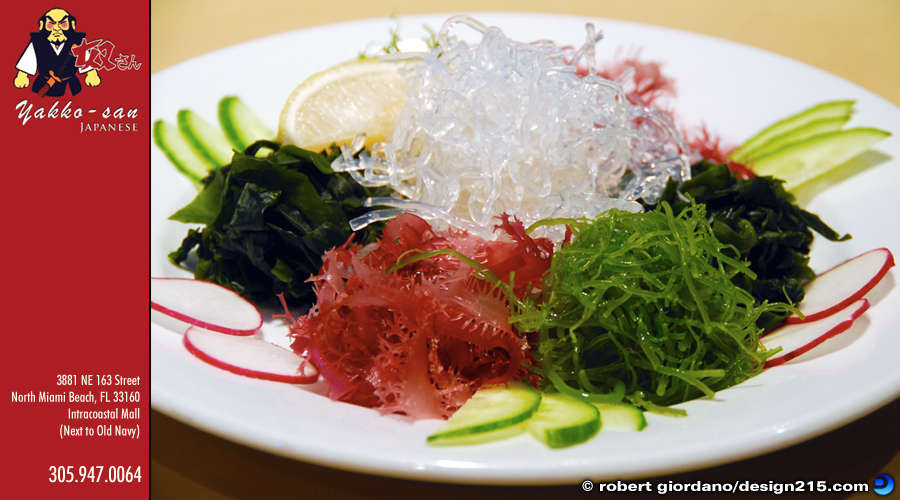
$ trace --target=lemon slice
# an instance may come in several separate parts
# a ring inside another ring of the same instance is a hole
[[[280,118],[278,137],[280,142],[319,152],[334,144],[350,143],[359,133],[366,133],[366,147],[386,140],[393,132],[396,119],[406,100],[406,79],[405,70],[412,62],[383,62],[373,58],[356,60],[335,66],[312,76],[297,87],[288,98]]]

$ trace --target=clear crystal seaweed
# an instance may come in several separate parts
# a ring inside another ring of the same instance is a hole
[[[597,75],[594,46],[602,37],[590,23],[586,25],[586,42],[578,49],[545,41],[526,43],[510,40],[497,27],[488,27],[469,17],[459,16],[448,19],[437,34],[438,45],[429,52],[390,54],[384,58],[414,60],[407,89],[407,104],[400,113],[393,138],[357,155],[362,141],[345,148],[333,168],[348,172],[364,186],[390,186],[403,200],[383,212],[375,211],[353,225],[358,228],[380,217],[391,218],[401,209],[456,225],[462,222],[489,229],[492,219],[502,213],[512,214],[527,225],[547,217],[593,217],[611,208],[639,211],[638,198],[654,203],[670,178],[680,181],[690,178],[689,150],[668,113],[657,108],[630,104],[623,89],[630,72],[614,82]],[[481,41],[470,45],[450,32],[461,23],[481,33]]]

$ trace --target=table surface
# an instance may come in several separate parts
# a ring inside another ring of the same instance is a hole
[[[820,68],[862,86],[900,106],[900,29],[900,0],[636,0],[557,0],[551,3],[528,0],[456,0],[453,12],[515,11],[544,12],[610,18],[680,29],[719,37],[778,53]],[[496,487],[434,484],[357,474],[281,458],[215,437],[154,411],[151,415],[151,491],[154,498],[203,500],[208,499],[248,499],[293,497],[351,499],[414,498],[551,498],[580,494],[579,485],[546,487]],[[152,0],[151,5],[151,69],[154,73],[203,53],[267,35],[329,23],[397,15],[449,12],[449,7],[410,0],[394,0],[388,3],[353,0],[316,1],[256,0]],[[900,481],[900,399],[861,419],[812,440],[765,455],[704,470],[650,479],[655,482],[732,482],[736,480],[777,481],[871,482],[875,474],[886,473]],[[823,495],[834,498],[875,498],[874,492]],[[668,497],[689,498],[676,492]],[[717,498],[715,492],[703,498]]]

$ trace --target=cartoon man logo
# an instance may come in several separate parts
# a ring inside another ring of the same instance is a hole
[[[87,65],[76,67],[76,58],[72,53],[72,46],[82,44],[86,33],[75,31],[76,19],[63,9],[54,8],[43,15],[38,22],[39,31],[30,34],[31,40],[16,65],[18,72],[14,83],[17,88],[26,88],[29,83],[29,75],[36,76],[32,85],[32,91],[42,96],[62,97],[68,87],[73,97],[82,90],[81,82],[78,77],[78,73],[86,73],[84,80],[88,86],[96,86],[100,84],[100,78],[96,70]]]

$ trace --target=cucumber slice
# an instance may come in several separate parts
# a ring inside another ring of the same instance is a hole
[[[603,428],[604,431],[610,430],[617,431],[640,431],[647,427],[647,423],[643,411],[634,406],[623,404],[605,404],[595,403],[594,406],[599,410]]]
[[[153,126],[153,137],[155,143],[177,170],[195,183],[200,184],[202,179],[208,175],[209,169],[206,163],[202,161],[190,147],[179,131],[177,125],[157,119]]]
[[[244,151],[249,145],[258,140],[269,140],[275,137],[274,131],[264,124],[258,116],[237,97],[229,96],[221,99],[218,106],[218,120],[224,134],[229,143],[238,151]]]
[[[789,131],[802,127],[815,120],[838,117],[849,117],[852,112],[852,108],[855,102],[851,100],[827,102],[817,105],[789,117],[783,119],[767,127],[749,139],[745,143],[730,154],[732,160],[743,163],[747,158],[747,152],[757,148],[774,138]]]
[[[524,433],[526,430],[525,422],[519,422],[519,423],[494,430],[475,433],[474,434],[453,436],[448,438],[441,437],[430,440],[431,436],[429,436],[428,444],[436,446],[455,446],[479,444],[507,439]]]
[[[503,386],[482,387],[434,433],[427,438],[428,444],[445,445],[469,444],[504,438],[524,431],[522,424],[536,412],[542,399],[541,393],[524,383],[518,382]]]
[[[217,168],[230,163],[233,153],[232,148],[222,131],[217,128],[189,109],[183,109],[178,112],[177,117],[178,128],[187,143],[196,154],[202,160],[211,168]]]
[[[753,149],[746,152],[743,156],[745,162],[752,162],[753,159],[770,154],[790,144],[819,134],[841,130],[846,123],[850,120],[850,115],[846,116],[832,117],[814,120],[806,124],[774,137],[768,141]]]
[[[857,155],[863,152],[882,139],[891,135],[889,132],[872,128],[854,128],[817,135],[788,145],[767,155],[755,159],[752,168],[757,175],[769,175],[785,180],[784,188],[790,190],[814,178],[832,170]]]
[[[527,421],[527,429],[532,435],[552,448],[561,448],[583,443],[597,434],[601,427],[601,418],[599,410],[593,404],[559,393],[543,394],[538,411],[532,418]]]

